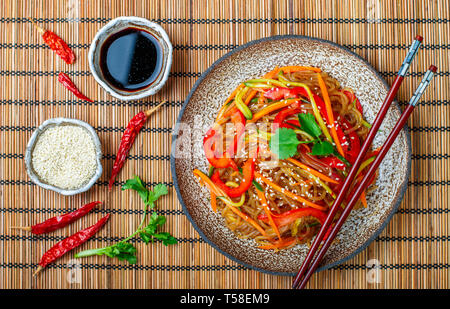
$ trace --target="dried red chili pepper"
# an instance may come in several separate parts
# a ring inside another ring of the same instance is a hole
[[[73,64],[75,60],[75,55],[66,42],[53,32],[49,30],[46,30],[40,27],[32,20],[31,21],[41,34],[45,43],[54,51],[68,64]]]
[[[122,168],[125,162],[127,156],[134,142],[137,135],[140,131],[144,125],[148,117],[162,105],[166,102],[162,102],[157,106],[151,109],[144,112],[140,112],[133,117],[128,124],[122,137],[114,164],[112,169],[111,176],[109,182],[109,190],[111,190],[112,186],[117,175]]]
[[[84,216],[92,210],[96,205],[101,204],[101,202],[97,201],[95,202],[89,203],[85,205],[73,212],[58,216],[53,217],[44,221],[44,222],[36,224],[31,226],[25,227],[11,227],[14,229],[18,229],[25,230],[37,235],[51,232],[64,227]]]
[[[73,235],[68,237],[57,243],[46,252],[44,254],[41,259],[39,263],[39,267],[33,275],[35,276],[46,267],[46,266],[73,249],[77,247],[85,242],[100,230],[102,226],[106,223],[110,216],[110,213],[93,225],[76,233]]]
[[[60,72],[58,76],[58,81],[64,85],[68,90],[75,94],[75,96],[79,98],[80,99],[85,100],[91,102],[93,102],[94,101],[87,97],[83,94],[81,92],[76,86],[67,74]]]

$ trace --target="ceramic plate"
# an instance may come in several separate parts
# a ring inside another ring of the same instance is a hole
[[[198,80],[189,94],[179,115],[173,138],[171,158],[171,165],[174,184],[180,201],[186,214],[200,235],[211,245],[229,258],[250,268],[274,274],[292,275],[298,270],[308,250],[307,245],[298,245],[290,249],[276,252],[258,249],[254,240],[243,240],[236,237],[225,225],[222,217],[211,210],[209,192],[205,187],[201,187],[191,172],[196,168],[205,171],[209,168],[202,149],[202,138],[207,129],[213,122],[218,110],[229,95],[240,83],[246,80],[260,77],[277,66],[298,65],[319,67],[341,83],[342,87],[352,87],[363,106],[365,117],[369,122],[373,121],[389,89],[387,84],[379,74],[362,58],[350,51],[332,42],[303,36],[276,36],[250,42],[228,53],[214,63]],[[380,167],[375,190],[367,196],[369,207],[364,209],[354,210],[338,235],[338,241],[332,245],[323,260],[320,270],[332,267],[349,259],[364,249],[381,232],[396,210],[406,189],[409,175],[411,146],[406,129],[404,129],[391,148]],[[398,104],[394,102],[385,119],[380,131],[375,138],[374,146],[378,147],[382,144],[401,113]]]

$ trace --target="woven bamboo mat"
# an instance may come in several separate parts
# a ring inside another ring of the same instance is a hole
[[[200,238],[183,213],[172,185],[169,160],[171,132],[184,99],[202,72],[223,54],[248,41],[277,34],[299,34],[327,39],[343,45],[365,58],[391,83],[414,35],[424,35],[424,44],[398,94],[399,103],[404,107],[430,63],[436,64],[440,70],[409,123],[413,151],[412,168],[408,189],[398,211],[382,233],[367,249],[346,263],[315,275],[309,283],[309,288],[449,288],[450,245],[449,183],[450,179],[449,160],[450,125],[449,88],[450,8],[447,0],[411,1],[350,0],[330,1],[311,0],[299,1],[212,1],[182,0],[124,1],[51,0],[29,1],[4,0],[0,4],[0,288],[290,288],[291,278],[264,274],[246,268],[222,256]],[[170,194],[157,204],[160,212],[168,218],[166,229],[178,238],[180,244],[167,248],[159,243],[147,246],[137,240],[138,263],[133,265],[104,257],[92,257],[81,260],[81,277],[70,283],[67,279],[73,254],[68,254],[50,266],[37,278],[31,277],[43,252],[64,237],[92,224],[107,212],[113,214],[107,226],[81,249],[105,246],[134,231],[143,206],[136,194],[120,191],[118,186],[109,194],[106,184],[123,130],[129,119],[139,111],[166,99],[170,102],[150,119],[140,135],[118,180],[122,182],[136,173],[149,185],[164,181],[170,186]],[[89,45],[98,29],[111,19],[123,15],[141,16],[160,23],[168,33],[174,46],[173,65],[168,83],[157,95],[140,101],[124,102],[107,95],[89,73],[87,57]],[[96,129],[103,145],[103,176],[89,192],[72,197],[65,197],[34,185],[26,174],[23,160],[26,144],[34,129],[47,119],[54,117],[69,117],[84,120]],[[104,206],[68,227],[44,236],[35,236],[22,232],[11,232],[8,227],[14,225],[27,225],[76,208],[88,201],[104,200]],[[45,46],[40,36],[30,23],[27,17],[35,17],[42,26],[55,32],[70,43],[77,56],[76,64],[68,66]],[[61,71],[68,73],[83,92],[96,101],[92,104],[78,100],[57,82],[57,74]],[[379,283],[371,283],[372,273],[367,265],[370,260],[379,261]]]

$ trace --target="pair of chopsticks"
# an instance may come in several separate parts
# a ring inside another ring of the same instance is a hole
[[[423,39],[421,36],[416,36],[400,69],[374,121],[366,139],[363,144],[359,154],[329,212],[325,221],[313,242],[307,255],[298,273],[294,279],[292,287],[300,289],[304,288],[307,282],[316,269],[328,249],[362,193],[371,181],[374,174],[398,135],[403,128],[412,112],[437,70],[436,66],[431,65],[411,99],[408,105],[405,109],[374,160],[370,166],[365,176],[356,189],[354,195],[350,199],[334,226],[332,224],[338,209],[346,197],[360,166],[363,161],[368,151],[401,84],[409,68],[411,63],[419,48]],[[328,232],[328,235],[324,241],[324,238]]]

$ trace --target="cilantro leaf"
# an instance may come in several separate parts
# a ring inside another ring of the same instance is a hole
[[[297,135],[294,130],[287,128],[279,128],[272,136],[270,140],[269,144],[271,151],[277,155],[281,159],[286,159],[294,156],[297,152],[297,147],[300,142],[297,138]]]
[[[177,242],[176,238],[169,234],[170,233],[164,232],[156,233],[158,227],[163,225],[166,223],[166,219],[164,216],[160,216],[155,212],[153,212],[150,218],[149,223],[145,228],[143,228],[140,234],[141,239],[147,244],[154,241],[155,238],[161,240],[164,245],[176,244]]]
[[[122,185],[122,190],[131,189],[136,191],[144,202],[147,207],[149,204],[152,209],[156,201],[163,195],[168,194],[168,187],[164,184],[157,184],[152,190],[148,190],[144,185],[142,181],[138,176],[134,176],[134,178],[127,180],[123,186]]]
[[[315,115],[309,114],[300,113],[298,116],[299,120],[302,130],[309,134],[310,135],[317,138],[322,134],[322,131],[320,127],[317,123],[314,116]]]
[[[123,186],[122,185],[122,190],[126,190],[129,189],[135,190],[140,196],[144,202],[147,201],[148,192],[147,188],[143,185],[142,181],[138,176],[134,176],[134,178],[132,179],[127,180]]]
[[[142,227],[148,214],[147,206],[154,207],[154,203],[162,196],[168,194],[168,187],[164,184],[157,184],[152,190],[148,190],[142,181],[138,176],[134,176],[134,178],[126,181],[122,188],[122,190],[132,189],[138,193],[145,204],[144,213],[141,219],[141,222],[134,233],[123,240],[111,246],[101,248],[91,249],[80,252],[75,255],[77,257],[83,257],[95,255],[105,255],[112,258],[117,258],[120,260],[125,260],[132,264],[137,263],[136,250],[133,244],[129,243],[128,241],[137,235],[147,244],[154,241],[154,239],[160,239],[165,246],[177,243],[176,238],[166,232],[157,233],[157,228],[165,224],[167,219],[163,216],[159,216],[156,212],[152,212],[147,226]]]
[[[166,185],[164,184],[157,184],[153,189],[153,191],[148,191],[147,198],[146,202],[145,200],[146,205],[150,205],[152,209],[154,206],[154,202],[160,198],[162,196],[168,194],[168,189]]]
[[[176,244],[178,242],[177,239],[168,233],[166,232],[161,232],[163,233],[154,234],[153,237],[162,241],[163,245],[167,246],[172,244]]]
[[[327,141],[319,141],[313,145],[311,155],[327,156],[331,154],[334,154],[334,149],[332,144]]]

